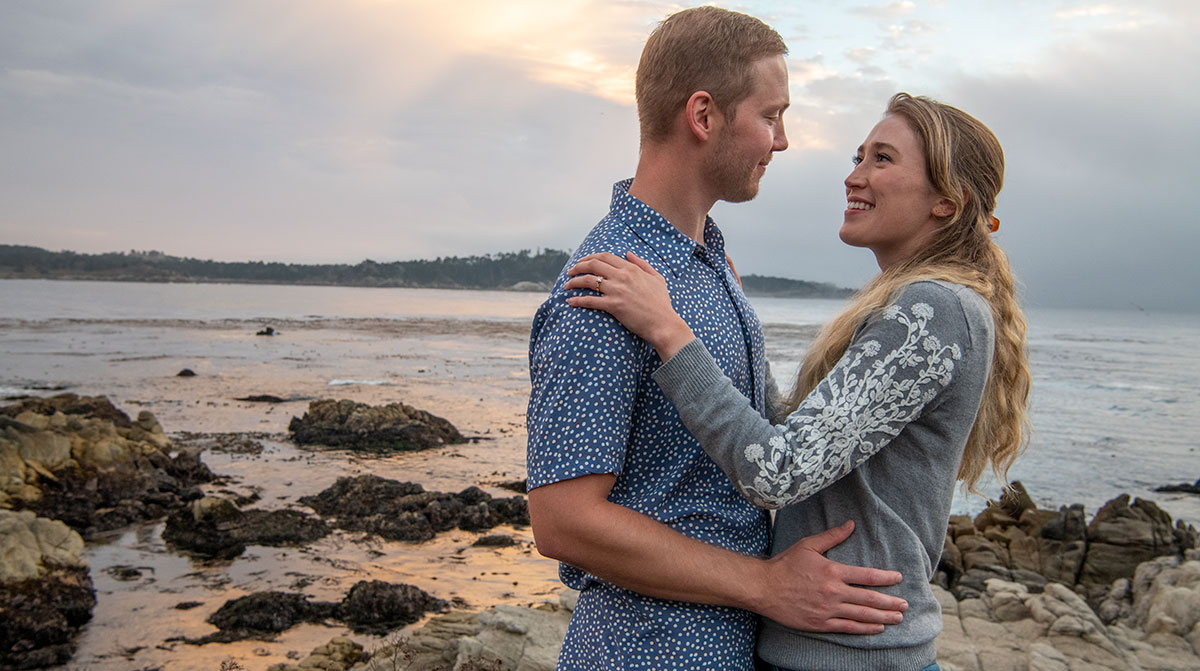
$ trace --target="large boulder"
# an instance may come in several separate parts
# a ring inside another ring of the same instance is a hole
[[[348,400],[323,399],[311,402],[307,411],[302,418],[293,417],[288,427],[296,444],[311,444],[374,451],[420,450],[451,444],[462,443],[466,440],[452,424],[444,419],[402,403],[373,406]]]
[[[455,528],[471,531],[486,530],[501,524],[529,525],[528,507],[524,497],[494,498],[474,485],[458,493],[427,492],[417,483],[401,482],[370,475],[340,478],[330,487],[316,495],[301,497],[300,502],[311,507],[325,518],[334,518],[332,524],[338,528],[374,533],[389,540],[422,541],[432,539],[436,533]]]
[[[42,517],[61,520],[88,538],[97,532],[163,516],[170,510],[202,495],[197,484],[214,479],[195,452],[184,451],[171,455],[172,444],[153,415],[145,410],[133,421],[103,397],[78,397],[70,393],[43,399],[29,399],[0,408],[0,508],[32,510]]]
[[[61,522],[38,517],[29,511],[0,510],[0,669],[30,669],[65,664],[75,651],[74,639],[80,628],[91,619],[96,600],[88,566],[81,556],[84,546],[83,538]]]

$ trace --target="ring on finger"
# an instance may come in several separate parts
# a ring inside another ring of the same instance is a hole
[[[604,277],[600,276],[596,276],[596,285],[595,290],[600,293],[603,280],[604,282]]]

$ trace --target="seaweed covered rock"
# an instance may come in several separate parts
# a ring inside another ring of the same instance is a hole
[[[316,495],[301,498],[300,502],[311,507],[325,518],[333,518],[332,524],[341,529],[370,532],[390,540],[421,541],[433,538],[436,533],[455,528],[471,531],[486,530],[501,524],[529,525],[528,507],[524,497],[494,498],[474,485],[458,493],[427,492],[417,483],[401,482],[370,475],[340,478],[330,487]]]
[[[219,629],[216,633],[196,639],[181,639],[188,643],[199,645],[215,642],[229,642],[248,639],[270,640],[276,635],[298,624],[306,622],[323,622],[336,616],[338,604],[330,602],[314,602],[302,594],[268,591],[255,593],[228,601],[205,620]]]
[[[338,608],[339,617],[356,633],[382,635],[408,624],[418,621],[426,611],[442,612],[448,609],[448,602],[432,596],[417,587],[401,583],[397,584],[375,580],[358,582],[351,589]]]
[[[80,628],[91,619],[96,600],[87,565],[81,556],[85,544],[79,534],[60,522],[35,516],[32,512],[0,510],[0,615],[0,668],[29,669],[65,664],[75,651],[74,639]]]
[[[331,529],[321,520],[296,510],[241,510],[232,500],[216,497],[206,497],[195,501],[168,516],[161,538],[174,547],[207,558],[230,559],[243,553],[247,545],[261,545],[272,546],[299,545],[316,540],[328,534]]]
[[[312,444],[372,451],[393,451],[422,450],[449,444],[463,443],[467,441],[452,424],[444,419],[402,403],[373,406],[348,400],[324,399],[310,402],[307,412],[300,418],[293,417],[288,427],[296,444]]]
[[[39,516],[63,521],[87,538],[98,532],[164,516],[168,511],[202,495],[198,485],[214,478],[196,452],[184,450],[172,456],[171,443],[152,414],[143,410],[134,422],[105,398],[64,394],[52,397],[29,399],[0,408],[0,507],[31,510]]]
[[[357,633],[385,634],[396,628],[417,621],[427,611],[446,611],[448,604],[411,585],[378,581],[361,581],[355,584],[340,603],[313,601],[303,594],[273,591],[259,592],[228,601],[206,619],[220,631],[203,637],[178,639],[194,645],[250,639],[268,640],[298,624],[306,622],[320,623],[330,620],[341,620]]]

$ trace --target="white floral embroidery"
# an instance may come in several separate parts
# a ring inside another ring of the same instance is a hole
[[[876,339],[852,345],[823,382],[800,405],[797,412],[787,418],[783,434],[771,437],[766,448],[757,443],[746,446],[743,457],[758,470],[747,492],[753,499],[774,508],[806,498],[841,477],[882,448],[925,408],[952,379],[953,362],[962,358],[962,349],[956,342],[944,346],[938,337],[928,333],[927,325],[935,311],[926,303],[915,303],[910,314],[897,305],[887,306],[880,318],[885,321],[895,321],[908,330],[902,344],[880,355],[883,347]]]

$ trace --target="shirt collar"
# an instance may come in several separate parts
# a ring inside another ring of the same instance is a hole
[[[711,217],[706,216],[704,232],[705,246],[701,246],[674,226],[663,216],[628,192],[633,179],[626,179],[614,184],[609,214],[621,218],[636,236],[651,248],[677,278],[693,256],[702,258],[707,253],[709,265],[724,266],[724,244],[723,235]]]

